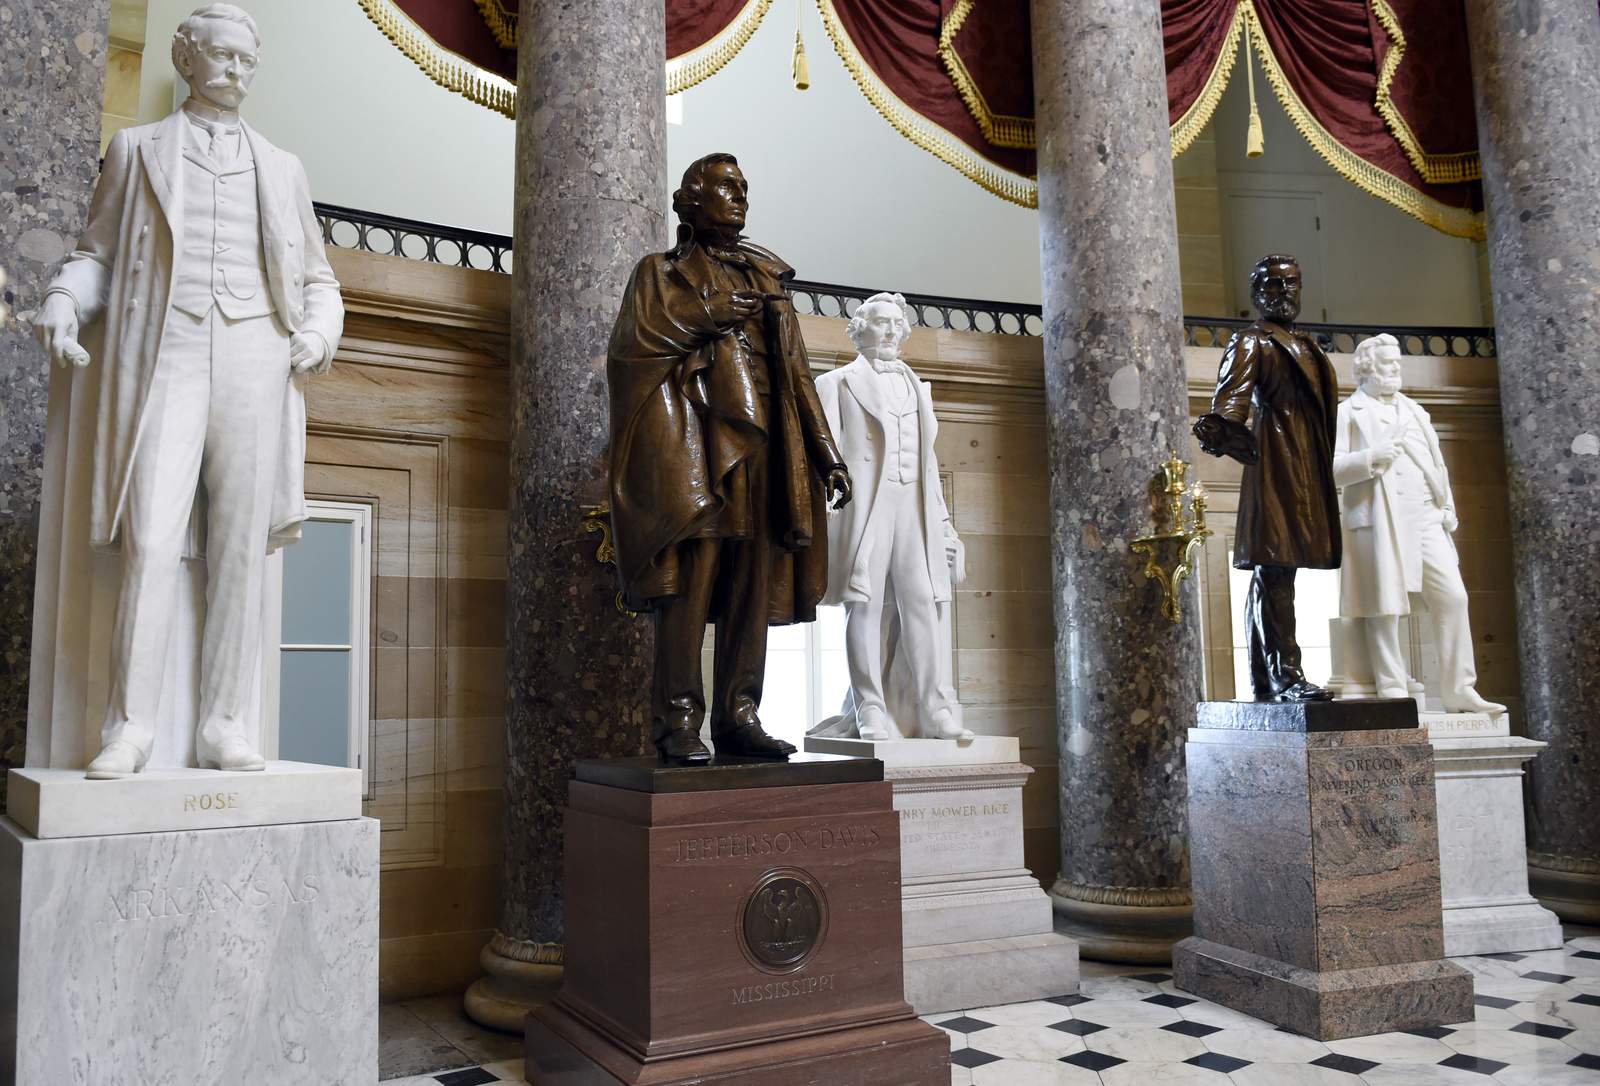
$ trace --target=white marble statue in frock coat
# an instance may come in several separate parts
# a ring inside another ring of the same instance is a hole
[[[300,380],[328,369],[342,329],[343,309],[300,162],[242,122],[237,113],[255,73],[261,43],[253,19],[232,4],[209,4],[185,19],[172,40],[172,59],[191,92],[183,107],[158,123],[124,129],[110,143],[83,237],[48,290],[35,331],[57,367],[50,392],[27,764],[81,767],[90,752],[89,777],[112,778],[140,772],[153,755],[158,733],[169,747],[156,762],[249,771],[264,768],[257,744],[264,572],[268,550],[297,538],[304,516],[305,409]],[[204,560],[204,604],[198,607],[184,558]],[[122,557],[109,568],[90,553],[112,549]],[[98,747],[85,730],[99,723]]]
[[[1468,600],[1452,535],[1458,526],[1454,500],[1438,437],[1424,408],[1402,393],[1401,356],[1396,338],[1385,333],[1362,341],[1355,351],[1356,391],[1338,406],[1333,476],[1339,488],[1344,549],[1339,606],[1347,636],[1364,638],[1380,697],[1410,697],[1408,674],[1400,636],[1400,618],[1410,613],[1412,596],[1420,596],[1431,616],[1440,658],[1441,701],[1446,711],[1502,713],[1506,707],[1483,699],[1475,690],[1476,671],[1468,617]]]
[[[843,605],[846,611],[846,648],[851,687],[843,716],[812,733],[855,734],[870,741],[915,736],[951,739],[972,738],[963,727],[948,668],[949,638],[942,635],[954,584],[964,576],[964,553],[943,499],[934,445],[937,429],[930,388],[900,358],[900,349],[911,331],[902,295],[878,293],[861,304],[849,324],[849,334],[859,353],[852,362],[818,377],[815,382],[825,415],[857,488],[851,505],[829,515],[829,582],[822,603]]]

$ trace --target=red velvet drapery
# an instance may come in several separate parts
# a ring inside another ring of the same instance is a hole
[[[1461,0],[1161,0],[1173,151],[1180,154],[1206,125],[1236,67],[1240,39],[1300,132],[1335,169],[1358,186],[1450,234],[1483,235],[1470,69]],[[1029,0],[816,0],[825,28],[859,88],[899,132],[1007,200],[1032,205],[1036,198]],[[515,31],[519,0],[358,0],[375,22],[435,80],[508,114],[514,113]],[[666,0],[668,90],[680,90],[716,72],[748,39],[774,0]]]
[[[515,112],[516,51],[515,47],[520,0],[357,0],[374,23],[425,72],[439,84],[510,116]],[[678,92],[712,75],[738,52],[754,31],[775,0],[666,0],[667,92]]]
[[[1207,123],[1236,65],[1240,38],[1247,37],[1256,63],[1300,131],[1332,166],[1353,183],[1450,234],[1482,236],[1475,127],[1462,0],[1161,0],[1173,153],[1181,153]],[[894,43],[901,55],[884,64],[881,44],[855,41],[853,27],[866,22],[882,37],[884,0],[818,0],[851,33],[840,54],[857,53],[881,86],[880,94],[900,99],[988,161],[1001,162],[1022,179],[1031,178],[1034,166],[1025,153],[1033,146],[1028,0],[900,0]],[[944,90],[904,78],[906,69],[926,70],[928,53],[937,54],[951,86]],[[945,122],[951,96],[960,99],[977,126]],[[1014,180],[1008,195],[1033,202],[1031,183]],[[938,8],[938,28],[925,26]]]

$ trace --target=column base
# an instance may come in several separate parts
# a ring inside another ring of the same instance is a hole
[[[1530,889],[1539,902],[1567,923],[1600,925],[1600,862],[1549,856],[1532,851],[1528,853]]]
[[[1130,899],[1149,898],[1152,904],[1103,903],[1086,900],[1076,895],[1090,890],[1104,895],[1108,891],[1058,879],[1049,893],[1055,915],[1054,931],[1078,941],[1080,957],[1100,961],[1137,964],[1169,964],[1175,943],[1193,933],[1193,907],[1186,891],[1134,888],[1114,891]]]
[[[1174,949],[1174,984],[1181,990],[1301,1034],[1323,1041],[1472,1021],[1475,1012],[1472,974],[1452,963],[1436,960],[1327,971],[1311,970],[1192,936]]]
[[[481,951],[480,964],[487,975],[472,984],[463,996],[463,1010],[475,1022],[488,1028],[519,1035],[523,1033],[528,1014],[554,998],[562,984],[563,968],[559,962],[531,962],[508,956],[500,948],[514,949],[520,946],[539,946],[544,956],[559,957],[559,944],[538,945],[515,940],[498,933]]]

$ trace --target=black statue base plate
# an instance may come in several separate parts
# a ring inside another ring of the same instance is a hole
[[[587,759],[576,762],[577,781],[654,794],[683,793],[724,790],[883,781],[882,761],[825,754],[795,753],[787,761],[718,756],[705,765],[671,765],[654,756],[608,759]]]
[[[1232,701],[1198,703],[1196,727],[1206,729],[1302,733],[1415,729],[1419,726],[1417,704],[1412,698],[1382,698],[1287,703]]]

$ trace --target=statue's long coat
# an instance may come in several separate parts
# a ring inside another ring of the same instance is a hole
[[[642,610],[679,593],[679,544],[694,538],[739,537],[721,526],[744,523],[772,534],[776,549],[767,616],[772,625],[812,620],[827,583],[826,509],[822,476],[842,461],[818,401],[792,305],[782,293],[794,270],[768,251],[742,241],[736,250],[752,288],[768,295],[763,321],[771,363],[769,413],[757,401],[755,359],[734,334],[718,332],[702,300],[714,290],[689,259],[694,243],[686,238],[671,252],[643,257],[631,275],[608,348],[607,372],[610,400],[610,507],[619,576],[627,605]],[[763,498],[743,485],[745,463],[765,446],[769,457],[766,509],[743,509],[742,503]]]
[[[1224,352],[1211,411],[1235,431],[1248,429],[1259,459],[1243,468],[1233,565],[1244,570],[1258,565],[1303,568],[1339,568],[1342,554],[1338,500],[1333,471],[1338,382],[1330,360],[1310,336],[1289,331],[1263,318],[1233,335]]]
[[[100,548],[113,546],[120,528],[132,463],[158,361],[183,228],[183,156],[184,114],[178,110],[160,122],[119,130],[109,145],[83,237],[52,284],[69,290],[77,302],[91,364],[84,370],[57,370],[52,380],[51,408],[74,432],[66,441],[75,446],[92,433],[90,480],[90,542]],[[240,127],[254,157],[265,268],[276,320],[289,332],[316,331],[328,343],[330,360],[341,336],[344,313],[338,285],[327,258],[303,167],[296,156],[278,148],[245,123]],[[300,379],[286,382],[279,411],[282,419],[277,462],[266,466],[275,479],[268,546],[275,547],[298,538],[304,516],[305,405]],[[197,514],[187,549],[194,554],[205,518]],[[73,485],[59,476],[54,486]]]

